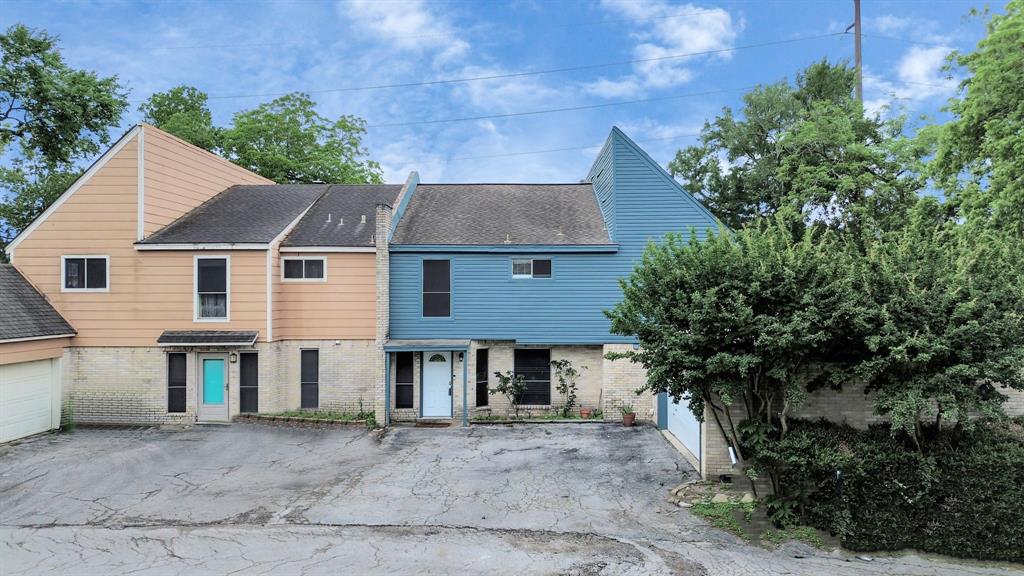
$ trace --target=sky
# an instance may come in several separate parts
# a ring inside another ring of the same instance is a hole
[[[576,182],[584,177],[613,124],[626,132],[663,166],[726,106],[738,108],[747,89],[789,78],[814,61],[853,59],[854,38],[843,31],[853,22],[853,0],[829,0],[675,2],[669,0],[517,1],[495,2],[401,0],[160,2],[50,2],[7,0],[0,14],[0,27],[21,23],[57,35],[66,61],[72,66],[118,77],[131,91],[122,131],[142,119],[136,107],[154,92],[187,83],[209,94],[215,124],[228,125],[233,114],[293,91],[309,92],[324,116],[356,115],[368,123],[364,143],[388,182],[400,183],[415,169],[423,182]],[[950,50],[971,50],[984,35],[984,21],[964,17],[982,1],[862,1],[865,103],[871,111],[897,110],[913,118],[943,119],[942,105],[956,92],[956,79],[940,69]]]

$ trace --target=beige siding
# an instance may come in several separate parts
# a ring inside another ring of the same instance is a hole
[[[230,322],[200,323],[193,322],[193,252],[136,251],[133,245],[136,240],[138,165],[138,142],[129,142],[17,246],[13,263],[51,302],[79,333],[72,341],[72,346],[152,346],[160,332],[167,329],[259,330],[263,339],[266,326],[266,251],[237,251],[216,253],[231,255]],[[74,254],[109,255],[110,292],[96,293],[61,292],[61,256]],[[223,174],[218,180],[208,176],[206,186],[223,188],[234,182],[245,181],[236,169],[220,161],[209,160],[209,169],[222,168]],[[147,165],[160,156],[150,151],[177,142],[153,128],[147,126],[144,152]],[[194,186],[194,167],[183,162],[181,190]],[[193,149],[181,153],[186,160]],[[199,197],[187,200],[196,205]]]
[[[0,365],[46,359],[59,358],[63,355],[64,348],[69,345],[69,338],[53,338],[48,339],[6,343],[0,344]]]
[[[238,184],[272,184],[273,182],[150,126],[145,126],[144,148],[144,229],[146,236],[153,233],[230,186]]]
[[[375,336],[375,255],[371,253],[285,254],[280,255],[273,265],[274,295],[273,299],[274,339],[312,339],[373,340]],[[286,258],[291,256],[312,257],[326,257],[327,282],[281,282],[280,258]]]

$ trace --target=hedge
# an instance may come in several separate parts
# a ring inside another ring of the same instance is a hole
[[[795,422],[784,440],[772,443],[760,456],[773,463],[788,497],[794,498],[801,521],[838,535],[846,548],[862,551],[893,550],[909,548],[967,558],[1024,562],[1024,445],[1024,419],[1000,423],[980,423],[970,430],[933,430],[922,450],[892,435],[886,426],[875,426],[865,431],[827,422]]]

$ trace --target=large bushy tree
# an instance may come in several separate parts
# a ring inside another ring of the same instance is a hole
[[[844,63],[834,64],[822,61],[799,73],[793,85],[785,81],[756,88],[744,96],[742,109],[736,112],[727,106],[719,117],[705,124],[699,144],[679,150],[669,165],[670,172],[681,179],[684,187],[707,205],[726,225],[736,229],[785,209],[798,211],[806,221],[815,221],[836,228],[862,227],[867,220],[889,227],[898,225],[923,185],[917,164],[927,149],[923,144],[903,137],[903,120],[866,115],[861,104],[852,97],[855,78],[854,70]]]
[[[953,68],[969,73],[961,84],[961,95],[951,100],[948,110],[955,116],[951,121],[932,130],[938,133],[938,146],[931,167],[932,173],[958,215],[970,223],[995,227],[1024,239],[1024,0],[1011,0],[1004,14],[993,16],[988,24],[988,34],[970,54],[955,53],[952,58]]]
[[[119,123],[127,104],[125,91],[116,76],[102,77],[91,71],[74,69],[64,61],[55,37],[16,23],[0,34],[0,153],[6,157],[6,165],[0,168],[0,260],[5,257],[2,250],[11,239],[53,201],[80,172],[75,162],[98,153],[110,142],[110,130]]]
[[[209,151],[217,151],[220,131],[213,125],[212,115],[207,103],[209,96],[194,87],[181,85],[164,92],[155,93],[139,107],[144,121],[193,144]]]

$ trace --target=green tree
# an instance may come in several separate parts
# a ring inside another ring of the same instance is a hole
[[[911,213],[908,225],[871,243],[860,264],[857,294],[864,296],[864,357],[857,361],[854,373],[876,393],[876,410],[890,419],[893,428],[908,433],[920,447],[925,423],[939,425],[944,419],[969,427],[971,414],[1001,416],[1004,389],[1024,389],[1024,314],[1024,245],[993,230],[977,230],[965,235],[958,224],[946,220],[944,208],[933,198],[924,198]]]
[[[221,142],[222,154],[231,161],[279,183],[382,183],[382,174],[378,164],[366,158],[367,151],[362,145],[362,137],[365,133],[365,122],[356,116],[343,116],[333,121],[316,112],[314,103],[306,94],[297,93],[284,96],[250,110],[235,114],[232,125],[222,131]]]
[[[110,129],[118,124],[127,105],[126,94],[116,76],[102,77],[93,72],[73,69],[66,64],[53,36],[15,24],[0,35],[0,111],[0,152],[10,162],[0,170],[0,258],[4,258],[2,248],[62,192],[61,187],[72,181],[78,172],[74,165],[76,161],[99,153],[110,141]]]
[[[143,113],[143,121],[151,124],[180,138],[209,151],[216,151],[218,146],[219,130],[213,125],[212,114],[207,104],[208,95],[194,87],[182,85],[163,92],[155,93],[137,109]]]
[[[693,235],[688,241],[671,234],[660,244],[649,243],[641,263],[622,284],[623,300],[607,313],[613,333],[637,338],[640,348],[608,356],[627,359],[646,367],[648,376],[644,389],[653,393],[666,392],[677,400],[686,394],[691,411],[701,420],[707,405],[717,426],[744,464],[747,440],[774,431],[785,434],[791,412],[801,404],[809,387],[824,385],[838,387],[850,377],[851,364],[847,359],[859,346],[850,336],[859,318],[851,275],[847,272],[849,252],[834,232],[805,227],[799,235],[793,235],[793,222],[779,218],[765,219],[733,233],[723,231],[702,241]]]
[[[954,116],[951,122],[933,129],[938,132],[938,146],[931,167],[932,173],[958,215],[980,225],[991,225],[1010,232],[1019,239],[1024,237],[1024,0],[1013,0],[1007,5],[1005,14],[993,16],[988,24],[988,33],[971,54],[954,53],[951,59],[954,67],[967,71],[970,75],[961,82],[961,96],[951,100],[948,109]]]
[[[683,186],[707,205],[726,225],[736,229],[783,210],[796,211],[811,220],[837,228],[860,226],[870,219],[888,227],[897,226],[924,183],[915,165],[928,149],[922,144],[902,137],[903,120],[865,116],[861,104],[851,98],[856,74],[844,63],[834,65],[822,60],[797,75],[794,86],[784,81],[755,89],[744,96],[744,106],[739,114],[726,107],[718,118],[704,125],[700,144],[681,149],[669,165],[670,172],[683,180]]]

